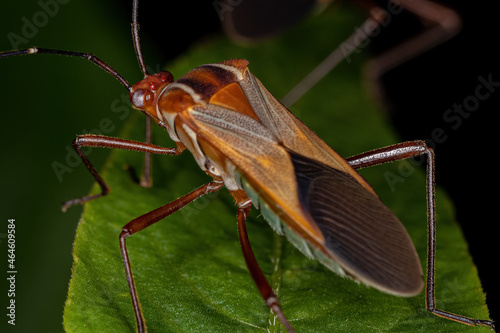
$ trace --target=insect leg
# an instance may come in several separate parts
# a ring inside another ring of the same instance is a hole
[[[369,78],[377,80],[385,73],[392,69],[421,54],[439,45],[455,36],[460,30],[462,25],[460,16],[453,10],[438,3],[426,0],[419,0],[417,1],[407,0],[401,1],[387,1],[387,8],[395,14],[399,13],[398,12],[397,6],[413,14],[419,18],[425,26],[424,31],[413,37],[397,45],[368,63],[366,72]]]
[[[123,261],[128,284],[133,305],[137,326],[138,332],[146,332],[146,327],[133,277],[129,258],[126,246],[126,238],[165,218],[203,195],[216,191],[223,187],[223,181],[220,179],[214,179],[213,181],[200,187],[197,189],[169,203],[139,217],[129,222],[123,227],[119,237],[120,249]]]
[[[380,148],[349,157],[346,160],[352,168],[357,169],[374,166],[380,164],[386,163],[413,157],[428,153],[430,154],[432,150],[427,145],[424,141],[409,141],[385,147]]]
[[[140,181],[140,185],[143,187],[151,187],[152,185],[152,172],[151,153],[147,152],[145,153],[144,166],[144,172],[142,176]],[[151,119],[148,117],[146,117],[146,125],[145,140],[147,144],[151,144]]]
[[[114,148],[158,154],[174,155],[178,155],[186,148],[181,144],[174,148],[166,148],[147,143],[144,143],[135,141],[97,135],[87,134],[89,135],[79,135],[73,142],[73,147],[87,168],[101,188],[101,193],[94,195],[85,196],[81,198],[74,199],[63,202],[62,210],[65,211],[71,206],[77,204],[82,204],[88,201],[108,194],[110,189],[109,187],[99,174],[81,148],[82,147],[91,147]]]
[[[434,151],[423,141],[409,141],[377,149],[347,158],[348,163],[355,169],[362,168],[413,157],[426,154],[427,158],[427,175],[426,179],[427,191],[428,238],[427,253],[427,268],[426,291],[426,309],[436,315],[468,325],[473,326],[477,325],[488,326],[493,330],[495,324],[490,320],[482,320],[470,318],[463,316],[436,309],[435,294],[435,273],[436,231],[435,200],[435,191],[434,172],[435,168],[434,161]]]
[[[239,237],[242,250],[247,266],[252,277],[267,305],[279,319],[289,333],[296,332],[288,321],[281,308],[278,299],[265,277],[260,268],[251,248],[246,228],[246,220],[250,211],[252,203],[246,194],[241,190],[230,192],[236,200],[238,205],[238,210],[237,217]]]
[[[379,23],[385,15],[383,10],[382,10],[377,7],[372,10],[371,15],[359,28],[332,52],[315,68],[294,87],[281,99],[282,104],[288,107],[290,107],[325,76],[337,66],[340,62],[349,57],[350,54],[358,49],[359,45],[365,42],[368,37],[380,27]],[[359,35],[359,31],[365,32],[361,39]]]
[[[140,68],[145,78],[148,74],[145,63],[143,57],[141,47],[139,34],[138,11],[139,4],[138,0],[134,0],[132,7],[132,30],[133,44]],[[144,168],[144,172],[140,181],[140,185],[144,187],[152,187],[151,168],[151,154],[148,152],[145,153]],[[146,143],[151,143],[151,120],[148,116],[146,119]]]

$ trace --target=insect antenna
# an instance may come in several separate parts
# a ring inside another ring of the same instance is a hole
[[[34,47],[29,49],[0,52],[0,57],[7,57],[20,55],[33,54],[52,54],[84,58],[88,60],[104,70],[110,74],[114,77],[123,85],[129,90],[131,86],[126,79],[121,76],[118,72],[106,63],[93,54],[71,51],[60,50],[41,48]]]
[[[138,0],[134,0],[133,2],[132,21],[132,30],[133,42],[135,50],[136,55],[138,59],[139,65],[143,74],[145,78],[148,74],[144,61],[141,49],[139,33],[138,12]]]

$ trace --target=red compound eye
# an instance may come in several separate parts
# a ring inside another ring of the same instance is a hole
[[[151,83],[149,88],[151,89],[149,90],[155,91],[157,89],[157,85],[153,83]]]
[[[160,71],[157,75],[159,76],[161,81],[164,82],[168,82],[170,83],[174,81],[173,79],[173,75],[170,72],[166,71]]]

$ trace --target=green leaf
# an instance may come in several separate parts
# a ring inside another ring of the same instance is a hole
[[[149,331],[156,332],[284,332],[283,328],[265,305],[247,270],[239,245],[236,224],[236,206],[224,188],[218,193],[203,197],[162,221],[128,238],[127,244],[141,304]],[[143,154],[117,150],[112,153],[102,173],[112,190],[108,196],[86,204],[74,245],[74,264],[64,315],[64,327],[69,332],[119,332],[135,330],[135,321],[119,249],[118,236],[123,226],[131,220],[179,197],[211,180],[199,170],[189,152],[177,157],[154,156],[154,188],[141,188],[133,182],[125,166],[140,170]],[[258,261],[264,273],[276,290],[285,313],[298,332],[358,332],[362,331],[395,332],[429,331],[433,332],[490,331],[486,328],[473,328],[434,316],[425,310],[424,294],[409,298],[391,296],[340,277],[300,253],[285,239],[275,234],[255,209],[248,222],[249,237]],[[248,59],[253,72],[279,99],[363,21],[363,17],[347,8],[334,7],[317,16],[312,17],[281,39],[262,43],[252,48],[237,47],[221,37],[199,45],[167,68],[177,77],[198,65],[240,57]],[[290,109],[341,154],[347,156],[394,143],[398,140],[376,103],[366,95],[361,76],[364,52],[357,52]],[[454,211],[446,194],[437,189],[438,242],[437,249],[436,301],[439,309],[486,320],[488,313],[479,280],[460,230],[454,220]],[[426,222],[425,177],[423,167],[407,161],[362,171],[379,195],[401,220],[413,239],[425,270],[426,250]],[[123,133],[123,137],[142,140],[142,116],[138,113]],[[164,131],[155,131],[155,143],[166,146],[174,146]],[[100,191],[95,185],[93,193]]]

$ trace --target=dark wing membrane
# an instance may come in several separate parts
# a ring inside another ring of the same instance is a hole
[[[382,203],[380,199],[369,192],[350,176],[343,172],[290,151],[297,179],[301,204],[323,233],[330,256],[355,279],[391,294],[411,296],[419,293],[423,286],[422,271],[418,256],[409,235],[397,217]]]

